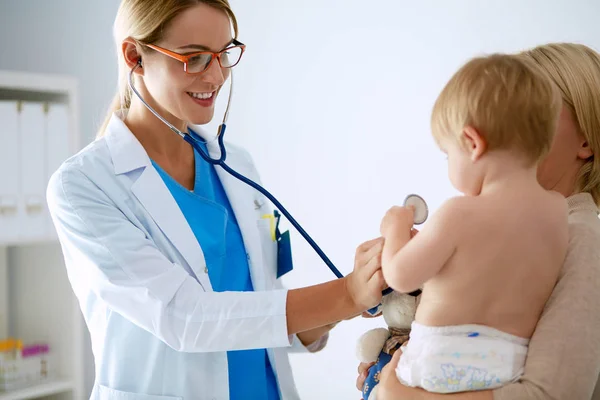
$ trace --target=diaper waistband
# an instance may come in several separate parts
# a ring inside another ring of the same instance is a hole
[[[426,326],[414,321],[411,326],[411,332],[410,337],[421,338],[429,336],[448,336],[471,337],[473,338],[482,337],[498,339],[519,345],[526,346],[529,344],[529,339],[513,335],[488,326],[475,324],[447,326]]]

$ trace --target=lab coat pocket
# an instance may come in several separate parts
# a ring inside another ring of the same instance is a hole
[[[273,278],[276,279],[277,273],[277,242],[273,238],[273,229],[271,220],[265,218],[257,221],[257,225],[261,244],[264,263],[266,269]]]
[[[95,398],[98,400],[183,400],[183,397],[173,396],[152,395],[136,393],[126,392],[106,387],[107,386],[98,385],[98,396]]]

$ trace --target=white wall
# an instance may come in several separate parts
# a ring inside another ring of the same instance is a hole
[[[600,49],[600,3],[596,0],[541,0],[490,2],[467,0],[414,2],[385,0],[369,3],[357,0],[231,0],[241,24],[241,40],[249,46],[242,64],[237,68],[236,93],[228,130],[229,138],[245,145],[253,154],[267,186],[277,194],[345,274],[351,271],[355,245],[378,234],[379,219],[388,207],[401,202],[406,194],[413,192],[423,195],[434,209],[453,192],[446,179],[445,161],[429,137],[429,112],[439,90],[454,71],[469,57],[483,52],[512,51],[550,41],[578,41]],[[116,87],[116,69],[111,28],[119,0],[96,2],[76,0],[0,0],[0,69],[8,69],[73,75],[80,78],[81,128],[91,140]],[[341,324],[332,334],[330,346],[317,356],[293,356],[295,375],[303,399],[346,399],[359,398],[353,384],[356,376],[355,341],[362,332],[383,322],[358,319]],[[296,269],[286,280],[291,288],[330,280],[333,276],[297,234],[293,237]],[[91,354],[88,354],[88,385],[92,378]]]
[[[85,136],[92,139],[98,126],[103,120],[106,109],[116,89],[117,72],[112,35],[112,25],[120,0],[105,0],[101,2],[74,0],[0,0],[0,69],[33,72],[71,75],[79,79],[81,122],[81,129]]]
[[[446,198],[454,194],[446,178],[445,159],[430,139],[429,116],[435,98],[451,74],[469,57],[483,53],[515,51],[550,41],[577,41],[600,49],[600,2],[593,0],[507,0],[500,2],[474,0],[432,1],[295,0],[238,0],[234,4],[241,26],[241,41],[248,45],[247,54],[237,70],[237,89],[229,126],[229,137],[247,146],[258,165],[265,183],[287,206],[305,226],[343,273],[351,272],[354,248],[360,242],[377,235],[380,218],[389,206],[402,202],[405,195],[414,192],[422,194],[434,209]],[[359,399],[359,394],[354,387],[357,363],[354,353],[355,340],[366,330],[383,322],[358,319],[341,324],[333,333],[328,348],[316,356],[293,356],[293,365],[302,399]],[[296,269],[287,280],[289,286],[295,287],[322,282],[333,276],[299,236],[293,236]]]

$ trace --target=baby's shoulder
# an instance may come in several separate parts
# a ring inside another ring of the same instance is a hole
[[[450,224],[458,222],[466,223],[466,218],[475,213],[475,206],[478,202],[475,197],[461,196],[456,196],[448,199],[441,205],[435,214],[435,220]]]
[[[448,199],[444,202],[440,208],[440,211],[464,212],[465,211],[472,210],[473,205],[480,203],[480,202],[476,196],[456,196]]]

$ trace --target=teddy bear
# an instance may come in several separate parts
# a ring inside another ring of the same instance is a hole
[[[374,316],[382,313],[388,328],[377,328],[369,331],[362,335],[358,341],[356,351],[358,359],[363,363],[376,363],[370,369],[363,388],[363,400],[376,400],[377,385],[381,371],[386,364],[390,361],[395,351],[401,347],[409,338],[411,326],[414,320],[418,303],[418,297],[421,293],[421,288],[411,293],[405,294],[394,291],[383,296],[382,301],[377,307],[367,312]],[[429,212],[428,205],[420,195],[410,194],[404,200],[404,207],[412,207],[414,214],[414,225],[421,225],[427,220]],[[418,231],[411,229],[411,238]]]
[[[359,339],[357,344],[356,353],[359,360],[364,363],[376,363],[370,368],[368,376],[363,387],[363,400],[376,400],[377,384],[379,380],[379,375],[384,366],[390,361],[394,352],[408,340],[411,326],[414,321],[420,290],[409,294],[405,294],[394,291],[383,297],[377,315],[382,314],[388,328],[376,328],[366,332]]]

